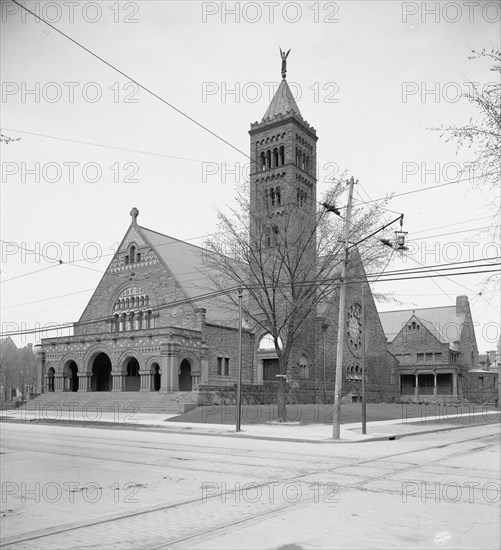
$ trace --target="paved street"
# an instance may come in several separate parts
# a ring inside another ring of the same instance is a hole
[[[169,433],[13,423],[2,423],[2,543],[5,548],[253,548],[500,548],[499,509],[500,449],[498,424],[471,427],[448,432],[432,433],[391,441],[337,444],[300,443]]]

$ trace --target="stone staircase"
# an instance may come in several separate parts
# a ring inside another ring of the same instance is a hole
[[[196,408],[197,398],[197,392],[176,392],[168,393],[131,391],[133,392],[50,392],[44,393],[29,401],[20,408],[30,411],[71,411],[80,412],[84,411],[87,416],[92,417],[97,416],[99,412],[113,412],[122,418],[135,413],[182,414]]]

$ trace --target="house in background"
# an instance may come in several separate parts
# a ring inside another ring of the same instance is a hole
[[[388,349],[399,362],[398,370],[401,399],[413,401],[433,400],[438,401],[455,401],[463,397],[465,386],[465,378],[468,371],[477,367],[478,351],[469,303],[467,296],[457,296],[456,306],[450,306],[381,312],[380,316],[384,331],[388,341]]]
[[[380,317],[388,344],[388,349],[399,361],[398,374],[401,400],[419,402],[425,401],[450,402],[465,400],[480,403],[496,403],[498,399],[498,388],[499,372],[488,370],[489,356],[479,356],[471,312],[467,296],[457,296],[455,305],[438,307],[381,312]]]

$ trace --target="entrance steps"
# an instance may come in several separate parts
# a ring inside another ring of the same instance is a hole
[[[50,392],[44,393],[29,401],[21,408],[25,410],[40,411],[85,411],[89,417],[97,416],[97,412],[114,412],[122,418],[128,414],[132,416],[135,413],[181,414],[196,408],[198,391],[184,392],[179,391],[168,393],[132,391],[128,392]]]

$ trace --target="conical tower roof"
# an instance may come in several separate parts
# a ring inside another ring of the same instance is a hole
[[[291,111],[295,114],[302,118],[301,114],[286,80],[284,78],[281,82],[264,116],[262,122],[268,119],[272,119],[279,115],[284,115]]]

